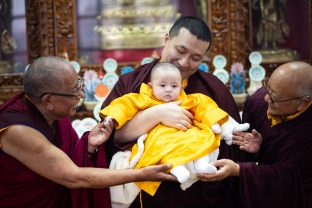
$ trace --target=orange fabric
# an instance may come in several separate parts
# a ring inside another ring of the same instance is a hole
[[[182,91],[178,99],[183,101],[180,106],[190,111],[194,112],[195,117],[192,128],[188,129],[187,131],[183,131],[160,124],[159,124],[149,132],[145,145],[144,153],[135,168],[140,168],[146,166],[156,164],[164,164],[171,163],[173,168],[204,156],[208,154],[220,146],[220,135],[215,135],[211,129],[212,124],[218,122],[221,124],[228,119],[227,113],[220,109],[212,99],[200,93],[187,95]],[[100,111],[100,116],[110,116],[114,118],[118,124],[119,129],[139,111],[155,105],[161,104],[164,102],[159,101],[152,95],[152,91],[144,82],[141,86],[139,94],[135,93],[130,93],[123,96],[112,101],[110,105]],[[146,192],[152,195],[154,195],[161,182],[138,182],[137,185]],[[134,145],[132,149],[132,158],[137,152],[137,145]]]

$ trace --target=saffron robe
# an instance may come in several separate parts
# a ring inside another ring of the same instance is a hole
[[[198,181],[185,191],[181,190],[179,182],[162,182],[156,193],[153,197],[142,191],[142,199],[143,207],[162,208],[181,208],[194,207],[198,208],[221,207],[235,207],[238,196],[238,179],[234,177],[230,177],[220,182],[206,182]],[[237,121],[240,121],[240,119],[236,104],[231,94],[224,84],[216,77],[210,73],[203,72],[199,70],[189,77],[187,87],[184,89],[187,94],[198,93],[202,93],[213,99],[221,109],[225,111]],[[138,93],[142,83],[149,83],[151,70],[159,60],[156,60],[148,64],[142,66],[133,72],[121,76],[113,89],[103,104],[102,109],[106,106],[113,100],[125,94],[133,92]],[[220,150],[219,158],[230,158],[236,161],[240,158],[240,151],[236,145],[229,146],[222,140],[219,148]],[[127,145],[115,143],[112,136],[106,144],[108,158],[111,158],[114,153],[120,149],[124,150]],[[140,197],[136,197],[138,198],[132,203],[131,207],[140,207]]]
[[[240,207],[245,208],[263,208],[272,207],[295,208],[312,208],[312,138],[311,134],[312,110],[311,106],[296,118],[280,123],[271,127],[271,124],[267,117],[267,103],[263,100],[266,93],[265,89],[260,89],[246,101],[244,109],[243,118],[243,122],[249,122],[252,127],[259,131],[262,135],[263,140],[258,160],[258,166],[254,163],[240,163]]]
[[[182,90],[177,100],[182,100],[181,108],[188,110],[194,114],[193,126],[185,131],[159,124],[150,131],[144,145],[144,152],[137,164],[134,168],[140,168],[151,165],[160,164],[172,164],[172,168],[189,162],[207,155],[219,147],[220,143],[220,134],[215,135],[211,130],[211,126],[215,123],[223,124],[228,118],[227,113],[220,109],[212,99],[200,93],[187,95]],[[151,88],[142,82],[140,93],[130,93],[123,96],[112,101],[110,105],[106,107],[99,112],[102,117],[109,116],[113,117],[118,123],[117,129],[121,128],[126,122],[130,120],[140,111],[156,105],[165,103],[154,97]],[[143,190],[153,196],[161,183],[148,181],[146,182],[137,182],[136,184]],[[138,151],[137,143],[132,149],[132,158],[136,155]]]
[[[61,185],[51,181],[35,173],[11,156],[0,150],[0,207],[15,207],[50,208],[63,207],[86,208],[90,207],[107,208],[111,207],[110,197],[108,189],[75,189],[71,190]],[[103,147],[98,152],[98,158],[93,158],[97,161],[91,161],[87,155],[88,133],[85,133],[80,140],[72,127],[70,118],[66,118],[56,121],[55,135],[42,114],[36,108],[33,104],[24,97],[24,92],[12,98],[0,107],[0,134],[12,125],[24,125],[35,129],[41,133],[52,143],[68,155],[78,166],[99,167],[106,167],[106,159]]]

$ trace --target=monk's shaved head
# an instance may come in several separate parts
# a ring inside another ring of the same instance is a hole
[[[41,57],[35,60],[28,68],[24,75],[23,83],[24,87],[24,91],[28,97],[38,98],[41,95],[46,92],[54,92],[58,91],[63,88],[65,83],[64,76],[66,72],[71,72],[75,71],[69,61],[65,60],[64,58],[51,56],[47,56],[45,57]]]
[[[310,64],[303,62],[295,61],[297,62],[292,62],[284,64],[280,66],[275,70],[271,76],[270,81],[281,86],[286,90],[292,91],[298,96],[308,96],[312,97],[312,67]]]

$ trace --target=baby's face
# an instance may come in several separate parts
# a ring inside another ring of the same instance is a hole
[[[175,101],[177,100],[182,88],[181,83],[181,76],[177,73],[168,72],[166,73],[160,73],[155,76],[151,81],[152,85],[153,95],[158,99],[164,102],[170,102]]]

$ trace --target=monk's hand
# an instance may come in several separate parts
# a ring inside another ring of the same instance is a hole
[[[220,181],[230,176],[239,176],[239,171],[240,169],[239,164],[238,164],[231,160],[227,159],[222,159],[215,161],[211,164],[218,168],[217,172],[215,173],[208,174],[202,173],[198,173],[197,176],[200,180],[209,182],[216,181]]]
[[[99,123],[94,127],[91,130],[88,137],[88,152],[92,153],[96,151],[97,147],[107,141],[113,130],[114,126],[114,121],[111,119],[105,119],[104,121]]]
[[[163,164],[161,165],[153,165],[149,166],[139,169],[141,172],[140,176],[139,181],[177,181],[176,177],[170,174],[165,172],[166,171],[168,171],[171,166],[170,164]]]
[[[190,112],[181,107],[180,108],[181,101],[175,101],[177,102],[172,102],[159,105],[158,104],[159,110],[159,118],[161,123],[167,126],[171,127],[185,131],[192,126],[192,121],[194,117]]]
[[[250,153],[257,153],[260,149],[262,142],[262,137],[260,133],[258,133],[254,128],[251,133],[245,132],[234,132],[233,135],[233,144],[238,145],[240,149],[246,151]]]

